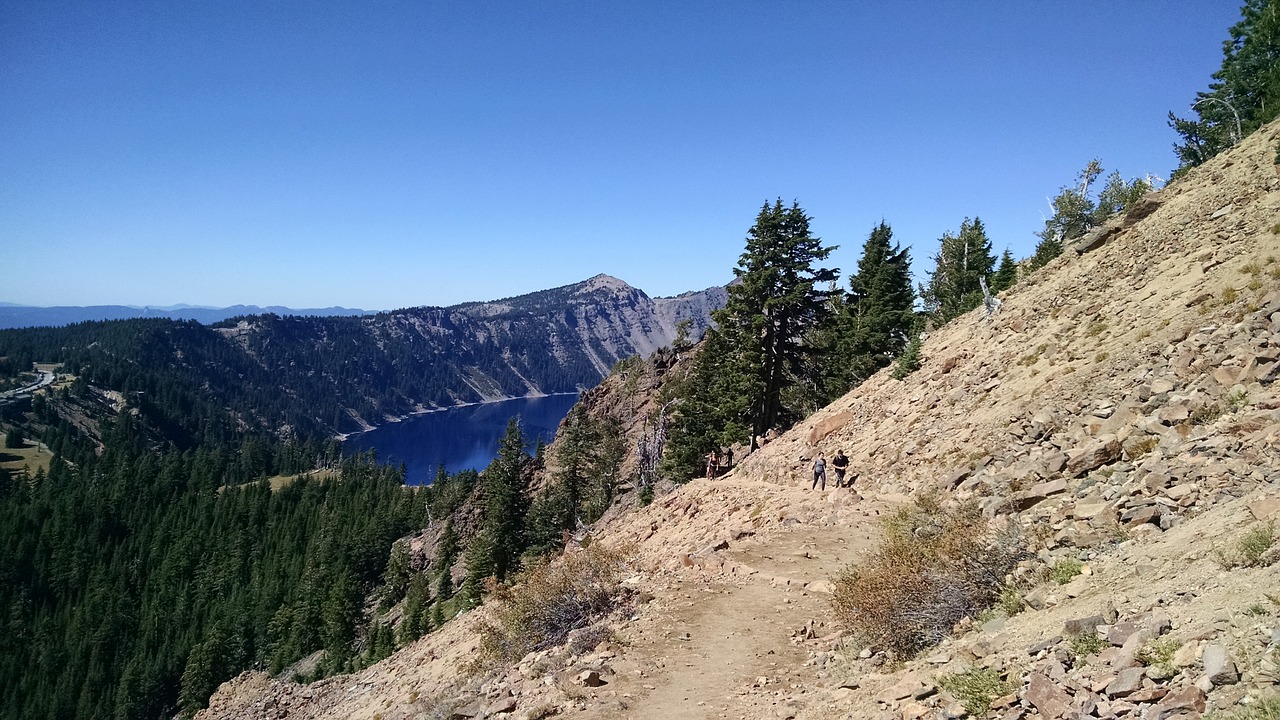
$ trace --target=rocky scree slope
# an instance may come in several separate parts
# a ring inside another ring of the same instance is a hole
[[[936,331],[924,343],[921,369],[899,382],[885,371],[742,461],[726,479],[690,482],[641,509],[609,516],[594,541],[632,552],[631,601],[604,621],[611,638],[586,649],[569,644],[537,653],[496,674],[467,678],[454,671],[476,648],[474,627],[485,611],[469,613],[360,674],[303,686],[248,673],[221,688],[202,717],[610,717],[950,718],[965,716],[962,698],[940,688],[940,679],[982,669],[996,674],[989,716],[1004,718],[1173,718],[1238,707],[1276,690],[1280,583],[1273,549],[1238,567],[1239,539],[1275,520],[1280,509],[1280,397],[1274,384],[1280,347],[1280,175],[1274,162],[1280,124],[1273,124],[1146,201],[1143,206],[1011,289],[993,317],[977,310]],[[980,503],[993,525],[1015,522],[1038,557],[1017,570],[1021,613],[977,618],[921,657],[894,665],[875,648],[860,647],[829,621],[830,574],[860,557],[876,538],[876,520],[916,493],[933,489]],[[808,466],[815,453],[844,448],[859,476],[855,490],[809,491]]]
[[[994,316],[977,309],[928,337],[921,368],[901,383],[882,373],[743,462],[738,476],[792,485],[805,482],[810,457],[842,447],[861,474],[857,492],[872,498],[937,488],[958,499],[975,499],[994,522],[1013,519],[1046,566],[1082,564],[1083,575],[1064,586],[1038,582],[1031,566],[1023,569],[1028,611],[977,628],[903,672],[875,676],[875,656],[833,666],[845,688],[832,691],[833,708],[859,716],[933,717],[955,712],[954,700],[937,691],[936,677],[977,667],[997,668],[1009,684],[996,716],[1170,717],[1229,707],[1275,690],[1280,634],[1280,582],[1273,548],[1251,566],[1228,569],[1243,537],[1273,527],[1280,502],[1280,299],[1280,169],[1275,163],[1280,124],[1274,123],[1094,234],[1012,290]],[[1139,651],[1162,643],[1178,650],[1159,670],[1141,665]],[[1070,637],[1095,631],[1106,640],[1097,654],[1077,658]]]

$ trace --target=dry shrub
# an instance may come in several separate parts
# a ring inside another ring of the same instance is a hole
[[[899,658],[906,658],[942,640],[958,622],[994,605],[1005,587],[1005,577],[1027,553],[1011,524],[1005,531],[992,530],[973,502],[944,508],[938,495],[925,495],[885,520],[880,546],[862,562],[851,565],[834,578],[833,607],[836,619],[858,640],[887,651]]]
[[[499,587],[486,599],[490,617],[481,627],[481,664],[491,664],[516,661],[531,652],[563,644],[573,630],[588,627],[618,606],[626,593],[620,581],[627,562],[623,555],[597,544],[569,550],[549,563],[522,573],[512,585]]]

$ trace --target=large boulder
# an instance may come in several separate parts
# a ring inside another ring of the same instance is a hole
[[[1069,476],[1077,477],[1103,466],[1113,463],[1122,458],[1123,448],[1119,439],[1113,435],[1104,435],[1088,441],[1083,445],[1068,452],[1068,460],[1066,466],[1066,472]]]

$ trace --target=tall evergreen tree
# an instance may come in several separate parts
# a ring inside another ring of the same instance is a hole
[[[1118,171],[1113,171],[1107,178],[1106,182],[1099,193],[1095,208],[1093,222],[1098,226],[1113,216],[1125,213],[1147,193],[1153,189],[1152,184],[1145,178],[1135,178],[1127,183]]]
[[[1017,280],[1018,274],[1018,266],[1010,251],[1006,248],[1002,253],[999,265],[991,279],[989,286],[991,293],[999,293],[1013,286]]]
[[[1096,205],[1089,195],[1089,187],[1104,171],[1098,159],[1090,161],[1077,177],[1075,185],[1062,188],[1050,203],[1054,214],[1045,221],[1045,227],[1036,233],[1040,240],[1029,263],[1029,269],[1033,270],[1043,266],[1061,254],[1067,242],[1084,235],[1094,225]]]
[[[1035,234],[1041,239],[1027,265],[1027,270],[1032,271],[1042,267],[1062,253],[1067,243],[1083,236],[1091,229],[1102,224],[1115,215],[1126,211],[1153,187],[1146,178],[1135,178],[1127,183],[1117,170],[1112,173],[1095,199],[1089,190],[1104,171],[1099,159],[1094,159],[1079,173],[1074,184],[1061,189],[1051,202],[1054,214],[1045,221],[1045,227]]]
[[[1193,107],[1197,119],[1183,119],[1169,112],[1169,124],[1183,139],[1174,147],[1180,163],[1174,177],[1189,168],[1200,164],[1239,141],[1242,137],[1280,115],[1280,0],[1247,0],[1241,10],[1241,20],[1229,29],[1229,38],[1223,45],[1224,58],[1207,91],[1199,92]]]
[[[914,320],[915,293],[911,283],[909,250],[892,242],[892,229],[883,221],[873,229],[864,245],[857,271],[850,279],[850,293],[836,304],[836,317],[829,335],[830,354],[824,364],[827,401],[839,396],[887,365],[900,353],[907,343]]]
[[[713,449],[747,441],[752,432],[752,378],[726,333],[711,327],[697,347],[692,369],[684,380],[670,381],[661,399],[663,406],[671,408],[671,419],[658,468],[659,475],[682,483],[700,472],[707,454]]]
[[[499,444],[497,456],[485,470],[482,477],[485,506],[484,524],[473,540],[467,556],[468,575],[465,584],[469,601],[477,602],[483,579],[490,576],[503,580],[516,569],[526,541],[525,518],[528,509],[527,486],[528,475],[526,471],[531,459],[524,449],[525,443],[518,418],[512,418]]]
[[[752,442],[770,428],[794,421],[792,410],[783,405],[783,392],[802,378],[808,346],[805,339],[829,314],[828,293],[819,289],[837,279],[838,270],[814,266],[828,257],[835,247],[826,247],[810,232],[810,219],[796,202],[787,209],[780,200],[763,206],[747,236],[746,247],[734,272],[739,281],[729,286],[726,306],[713,314],[738,368],[745,376]]]
[[[933,315],[936,321],[943,323],[978,306],[984,299],[979,279],[989,277],[995,265],[991,244],[981,220],[976,218],[963,220],[958,234],[944,233],[935,259],[935,269],[929,272],[928,282],[919,289],[925,310]]]

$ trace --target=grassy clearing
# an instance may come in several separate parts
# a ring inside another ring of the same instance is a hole
[[[0,448],[0,469],[16,471],[20,470],[25,466],[30,474],[34,474],[39,470],[44,470],[47,474],[53,455],[46,449],[28,440],[23,448]]]

